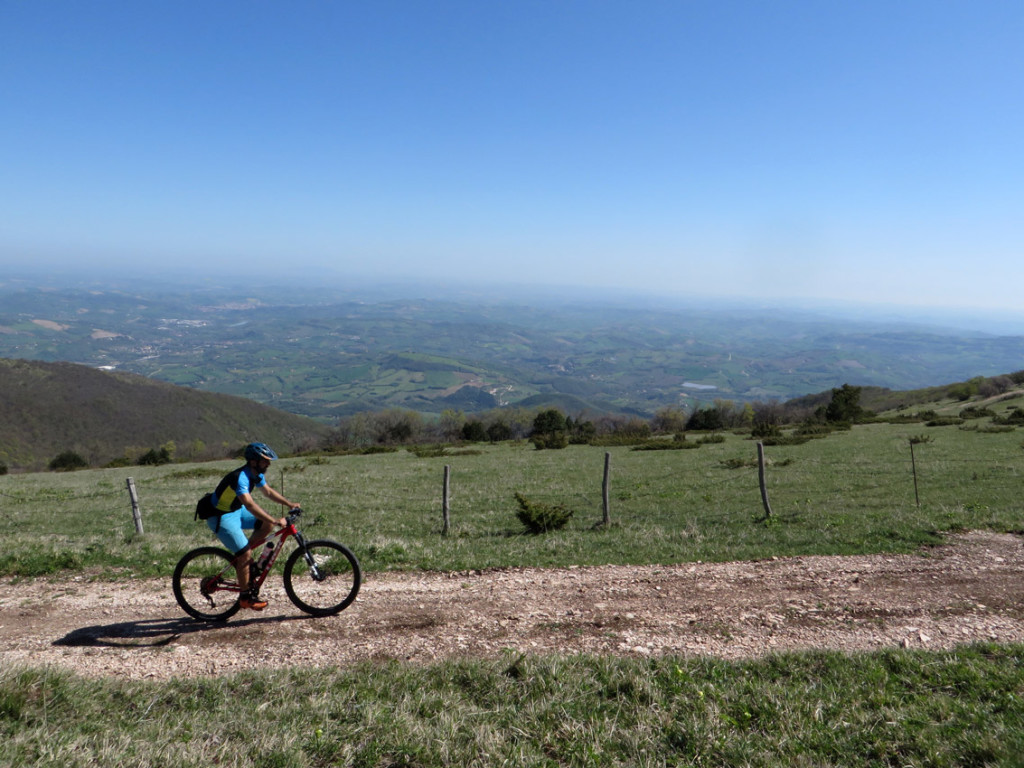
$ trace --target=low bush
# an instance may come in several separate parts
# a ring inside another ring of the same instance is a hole
[[[573,515],[573,511],[562,505],[550,505],[532,501],[517,492],[515,498],[519,506],[517,517],[530,533],[538,534],[561,529],[565,526]]]
[[[89,464],[81,455],[74,451],[69,450],[59,454],[49,462],[49,469],[53,471],[72,471],[89,468]]]
[[[962,409],[959,413],[959,417],[965,419],[971,419],[990,418],[996,416],[997,414],[989,408],[973,406]]]
[[[926,422],[925,426],[930,427],[957,426],[964,423],[963,419],[956,417],[940,417],[938,418],[932,419]]]
[[[996,417],[992,419],[993,423],[999,425],[1024,425],[1024,409],[1019,407],[1015,407],[1004,416],[1000,417]]]
[[[550,449],[563,449],[568,447],[569,443],[569,438],[565,432],[560,431],[542,434],[536,434],[531,437],[530,441],[537,450]]]

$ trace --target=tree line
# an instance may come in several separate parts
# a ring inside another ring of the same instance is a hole
[[[727,399],[716,399],[709,405],[662,407],[649,418],[620,414],[566,414],[556,408],[503,408],[469,414],[453,409],[443,411],[438,417],[428,417],[417,411],[394,408],[381,411],[359,413],[340,420],[327,436],[285,448],[286,452],[301,453],[367,451],[417,445],[458,444],[528,440],[538,449],[560,449],[572,444],[635,445],[659,436],[674,436],[677,443],[685,443],[686,432],[750,431],[751,436],[769,443],[780,441],[802,441],[833,429],[874,419],[875,413],[862,405],[863,387],[845,384],[826,393],[784,402],[775,400],[738,403]],[[1013,374],[988,378],[980,377],[927,392],[932,400],[947,397],[960,401],[996,396],[1024,384],[1024,370]],[[143,453],[135,460],[123,458],[111,464],[162,464],[195,456],[206,448],[199,440],[183,455],[177,455],[173,440]],[[63,451],[48,464],[51,471],[70,471],[90,466],[76,451]],[[904,410],[913,404],[899,401],[911,394],[872,390],[872,400],[887,410]],[[230,450],[225,446],[224,459],[241,455],[242,445]],[[783,427],[797,427],[793,435],[783,436]],[[896,419],[913,419],[913,415],[896,415]],[[0,463],[0,475],[8,470]]]
[[[349,450],[380,446],[438,443],[474,443],[528,440],[538,448],[562,448],[572,444],[602,444],[633,443],[657,436],[682,435],[689,431],[710,432],[730,430],[749,430],[755,435],[772,435],[786,425],[853,423],[874,415],[860,405],[862,388],[845,384],[831,392],[831,398],[826,406],[792,405],[775,401],[738,404],[729,399],[716,399],[712,404],[688,409],[682,406],[664,406],[649,418],[618,414],[566,414],[556,408],[531,409],[505,408],[471,414],[452,409],[442,412],[437,419],[428,419],[416,411],[397,409],[360,413],[340,420],[335,435],[328,439],[325,449]]]

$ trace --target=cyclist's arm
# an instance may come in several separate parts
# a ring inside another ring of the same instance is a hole
[[[281,504],[291,509],[300,506],[296,503],[291,502],[278,492],[266,484],[259,487],[260,489],[265,496],[276,503]]]
[[[247,493],[241,493],[238,498],[246,508],[256,517],[274,527],[282,527],[287,524],[286,518],[276,518],[272,516],[256,503],[251,494]]]

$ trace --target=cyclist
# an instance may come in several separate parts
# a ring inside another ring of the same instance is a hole
[[[293,509],[300,505],[291,502],[267,484],[264,474],[278,455],[265,443],[255,442],[246,446],[244,453],[246,464],[226,475],[217,486],[210,500],[217,513],[206,522],[223,544],[236,556],[234,561],[240,592],[240,607],[260,611],[267,607],[267,601],[260,599],[255,590],[250,590],[250,565],[253,560],[244,530],[253,530],[252,539],[258,541],[262,539],[261,529],[266,525],[271,529],[287,525],[286,518],[275,518],[256,503],[252,495],[257,487],[266,498]]]

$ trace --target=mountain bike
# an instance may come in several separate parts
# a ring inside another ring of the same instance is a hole
[[[351,604],[358,594],[362,578],[360,565],[354,554],[344,545],[329,539],[307,540],[295,525],[303,510],[297,508],[288,513],[286,526],[248,546],[256,555],[258,547],[272,547],[250,565],[250,589],[257,591],[266,579],[289,537],[294,538],[298,546],[285,561],[283,576],[284,588],[291,602],[303,611],[314,616],[327,616],[339,613]],[[234,563],[235,555],[219,547],[208,546],[194,549],[183,556],[174,570],[172,584],[174,595],[181,608],[192,617],[205,621],[225,621],[238,612],[240,592]]]

